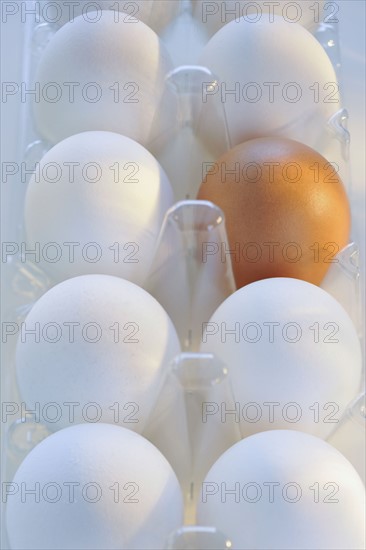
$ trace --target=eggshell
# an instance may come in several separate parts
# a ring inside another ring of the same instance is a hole
[[[38,422],[44,422],[52,429],[63,427],[73,423],[94,422],[118,423],[138,432],[142,430],[156,402],[170,361],[180,352],[180,345],[172,322],[158,302],[140,287],[122,279],[100,275],[89,275],[68,280],[52,288],[37,301],[23,323],[17,345],[16,361],[17,375],[21,396],[28,410],[38,410]],[[37,330],[33,335],[27,331]],[[77,403],[68,407],[66,403]]]
[[[254,3],[247,0],[193,0],[193,12],[195,16],[203,25],[210,35],[214,34],[222,27],[233,20],[237,20],[242,16],[246,18],[249,23],[254,24],[262,20],[268,22],[272,21],[274,15],[280,16],[290,23],[297,23],[312,31],[324,20],[324,1],[322,0],[315,2],[288,2],[288,0],[279,0],[275,2],[268,2],[264,0],[258,0]],[[325,14],[330,16],[330,12]]]
[[[166,74],[172,69],[172,63],[164,46],[154,32],[142,22],[125,22],[123,18],[115,20],[113,11],[103,10],[101,18],[92,24],[81,16],[65,25],[55,34],[47,45],[41,57],[35,77],[40,89],[39,102],[34,102],[34,114],[37,130],[47,140],[54,143],[80,132],[95,130],[111,131],[123,134],[145,145],[168,130],[175,115],[176,104],[173,94],[164,97],[164,110],[160,110],[164,92]]]
[[[234,445],[219,458],[206,476],[198,506],[198,524],[214,526],[228,536],[234,548],[245,550],[330,550],[363,549],[365,542],[365,528],[364,509],[365,505],[364,486],[353,466],[337,451],[323,441],[310,435],[289,430],[281,430],[257,434]]]
[[[198,195],[199,199],[212,201],[224,210],[235,278],[238,287],[266,277],[294,277],[316,284],[320,284],[329,268],[337,260],[336,256],[349,242],[351,220],[349,203],[343,184],[336,171],[336,167],[314,150],[298,142],[281,138],[261,138],[242,143],[219,158],[203,181]]]
[[[337,80],[332,64],[321,44],[304,28],[298,24],[286,23],[282,17],[275,16],[273,23],[263,20],[256,23],[251,23],[242,18],[227,24],[214,35],[203,50],[198,63],[208,68],[215,76],[217,80],[213,85],[212,81],[202,88],[202,101],[206,107],[211,104],[213,110],[222,109],[225,114],[230,145],[233,147],[244,141],[258,137],[277,135],[300,141],[314,147],[324,142],[328,119],[341,108]],[[198,130],[199,136],[213,149],[219,137],[214,123],[216,117],[212,115],[212,125],[208,120],[203,128]]]
[[[226,421],[240,423],[243,436],[266,430],[289,429],[304,431],[323,438],[327,437],[339,421],[348,404],[358,392],[361,381],[362,363],[361,348],[357,333],[348,315],[339,303],[322,289],[303,281],[287,278],[274,278],[255,282],[237,291],[223,302],[203,328],[201,351],[215,353],[228,367],[237,408],[235,417],[228,415]],[[221,412],[225,415],[225,403],[223,403]]]
[[[154,157],[138,143],[124,136],[108,132],[86,132],[68,138],[55,146],[43,157],[28,186],[25,203],[25,224],[28,249],[34,250],[38,247],[38,257],[32,257],[56,282],[66,278],[91,273],[117,275],[140,284],[145,280],[153,256],[155,244],[166,210],[174,203],[173,192],[166,175]],[[73,250],[65,243],[75,243]]]
[[[70,427],[48,437],[32,450],[18,469],[13,482],[19,489],[18,493],[8,497],[7,512],[7,525],[11,546],[15,550],[52,549],[75,550],[91,548],[96,549],[162,549],[168,534],[181,525],[183,508],[181,491],[176,477],[170,465],[159,451],[143,437],[121,427],[102,424],[93,426],[82,425]],[[39,499],[37,503],[34,495],[26,494],[26,490],[35,488],[37,483],[39,488]]]
[[[76,5],[70,4],[70,2],[58,0],[53,17],[58,19],[58,23],[62,25],[82,15],[88,20],[92,20],[101,16],[101,10],[110,9],[116,14],[115,18],[121,17],[126,21],[131,23],[136,19],[140,20],[146,24],[156,32],[163,30],[171,21],[177,15],[179,7],[179,2],[175,1],[157,0],[135,0],[131,1],[125,0],[110,1],[102,0],[95,2],[91,2],[87,0],[78,1]],[[118,12],[123,12],[127,15],[118,15]]]

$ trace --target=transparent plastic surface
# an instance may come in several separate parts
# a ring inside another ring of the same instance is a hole
[[[227,151],[230,147],[225,112],[225,108],[218,96],[209,102],[204,102],[202,98],[203,90],[217,85],[217,78],[205,67],[188,65],[178,67],[168,74],[166,80],[167,88],[172,90],[177,97],[178,109],[177,121],[174,133],[169,144],[164,148],[159,156],[160,161],[170,176],[175,193],[177,199],[195,199],[201,182],[209,166],[217,157],[220,151]],[[200,135],[208,122],[215,127],[217,137],[215,150],[210,150],[204,142],[200,139]],[[177,171],[177,166],[184,168]]]
[[[18,467],[29,452],[39,443],[44,439],[51,434],[51,433],[45,425],[32,419],[32,415],[30,413],[29,416],[23,416],[8,426],[7,434],[8,454],[8,460],[11,465],[11,469],[12,475],[14,475]]]
[[[205,527],[195,526],[193,527],[184,527],[178,530],[171,535],[168,540],[167,545],[165,550],[229,550],[232,546],[231,541],[224,535],[214,527]]]
[[[154,261],[151,268],[146,288],[161,304],[167,311],[174,323],[180,339],[183,350],[198,351],[202,329],[202,323],[208,320],[219,304],[235,290],[235,286],[230,262],[221,262],[218,253],[221,243],[227,244],[227,239],[223,212],[212,203],[204,201],[183,201],[175,205],[167,213],[158,242]]]
[[[363,340],[363,322],[364,324],[361,295],[361,288],[359,260],[359,251],[358,246],[354,243],[350,243],[347,247],[342,250],[334,259],[323,281],[321,287],[325,290],[341,303],[351,318],[358,332],[360,339]]]
[[[169,375],[149,427],[144,434],[165,454],[177,474],[182,487],[185,501],[186,523],[191,524],[195,522],[195,508],[202,481],[210,468],[223,452],[241,439],[239,424],[234,422],[225,422],[216,414],[219,403],[226,403],[226,410],[235,410],[235,403],[227,367],[212,354],[194,353],[183,353],[175,358]]]
[[[359,474],[365,484],[366,453],[365,442],[366,420],[366,409],[365,392],[352,402],[337,426],[328,438],[327,441],[341,452],[353,465]]]

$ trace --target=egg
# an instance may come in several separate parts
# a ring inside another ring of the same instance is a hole
[[[270,550],[328,550],[333,547],[338,550],[363,549],[365,544],[364,489],[362,481],[350,463],[337,451],[324,441],[310,435],[289,430],[259,433],[234,445],[219,458],[208,473],[202,486],[201,496],[198,506],[197,522],[201,525],[213,525],[228,536],[232,544],[232,548]]]
[[[178,481],[170,465],[160,452],[142,436],[120,427],[102,424],[73,426],[48,437],[32,450],[18,469],[9,490],[18,489],[15,493],[7,493],[7,528],[11,546],[14,550],[53,549],[74,550],[90,548],[107,550],[124,549],[162,549],[168,534],[181,525],[183,512],[182,497]],[[35,488],[36,494],[26,493]]]
[[[169,364],[180,351],[179,341],[171,320],[157,301],[144,290],[132,283],[119,278],[101,275],[89,275],[67,280],[48,291],[35,303],[21,327],[16,349],[16,370],[20,393],[26,409],[36,411],[36,421],[44,423],[51,429],[58,429],[71,424],[101,422],[124,425],[134,431],[141,432],[158,398]]]
[[[55,282],[80,275],[97,273],[120,276],[141,285],[145,279],[153,258],[155,245],[165,214],[174,201],[173,192],[167,177],[158,162],[144,147],[129,138],[115,133],[94,131],[78,134],[60,142],[46,153],[35,170],[27,189],[24,212],[27,247],[37,253],[31,257]]]
[[[213,353],[227,365],[236,404],[235,414],[226,413],[227,405],[223,401],[215,410],[215,416],[208,409],[207,420],[222,414],[225,422],[238,422],[243,436],[267,430],[280,429],[292,429],[307,432],[325,439],[338,423],[349,403],[357,393],[361,384],[362,362],[361,348],[356,329],[348,315],[340,304],[324,290],[307,282],[289,278],[272,278],[253,283],[237,291],[224,301],[208,321],[202,324],[201,352]]]
[[[67,137],[84,131],[101,130],[123,134],[146,146],[168,131],[175,116],[176,101],[173,93],[165,92],[165,76],[172,68],[172,63],[165,48],[154,31],[142,22],[129,23],[122,18],[115,19],[114,11],[102,10],[100,19],[93,23],[80,16],[57,31],[46,46],[38,65],[35,77],[39,91],[38,101],[33,104],[34,118],[37,130],[43,138],[52,143],[56,143]],[[164,109],[160,108],[164,96]]]
[[[294,277],[319,285],[332,264],[337,261],[336,255],[348,244],[350,233],[350,207],[343,184],[337,173],[336,165],[330,163],[316,151],[298,142],[282,138],[273,137],[257,139],[242,143],[222,156],[212,165],[201,186],[198,195],[199,199],[212,201],[222,209],[225,215],[233,269],[237,286],[240,287],[257,280],[269,277]],[[228,261],[228,251],[221,249],[223,260]]]
[[[228,23],[213,36],[204,48],[199,58],[199,64],[208,68],[215,75],[216,80],[209,79],[202,87],[201,101],[206,111],[211,105],[212,115],[197,130],[198,136],[212,149],[218,147],[217,143],[221,138],[215,124],[217,111],[224,111],[226,120],[229,143],[233,147],[246,140],[267,136],[280,136],[297,140],[316,148],[320,147],[329,136],[327,130],[328,120],[341,108],[337,78],[331,62],[322,46],[311,33],[299,24],[288,23],[281,17],[275,16],[273,22],[262,20],[252,24],[244,18]]]
[[[167,26],[178,13],[179,7],[179,2],[162,0],[133,0],[132,2],[127,0],[109,1],[101,0],[98,2],[91,2],[87,0],[81,0],[74,4],[63,0],[58,0],[53,7],[54,13],[47,15],[61,25],[71,21],[81,15],[86,19],[92,22],[101,17],[101,11],[106,9],[113,10],[116,20],[120,18],[130,23],[134,23],[136,19],[143,21],[155,31],[159,32]],[[119,16],[119,12],[125,13]]]
[[[203,23],[204,27],[211,35],[218,31],[221,27],[234,20],[244,17],[249,23],[253,24],[263,20],[269,22],[273,21],[273,15],[282,16],[288,23],[298,23],[312,31],[324,20],[324,1],[322,0],[313,3],[303,2],[289,2],[286,0],[279,0],[275,2],[267,2],[263,0],[258,0],[254,3],[247,0],[228,0],[224,1],[218,0],[194,0],[193,7],[193,12],[196,19]]]

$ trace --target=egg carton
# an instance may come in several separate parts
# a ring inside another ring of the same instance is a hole
[[[202,481],[211,466],[224,451],[242,438],[238,424],[216,421],[204,426],[201,420],[203,402],[225,403],[228,410],[235,402],[230,380],[230,369],[211,354],[199,353],[203,323],[207,321],[222,302],[236,290],[230,256],[223,261],[217,252],[223,244],[229,249],[223,212],[211,202],[194,200],[205,173],[202,168],[214,162],[221,153],[231,148],[231,138],[224,105],[216,95],[209,103],[202,103],[202,87],[217,86],[221,75],[213,75],[208,68],[196,64],[197,54],[208,39],[205,27],[193,17],[194,3],[187,0],[174,0],[177,5],[175,18],[160,34],[177,67],[166,77],[166,89],[160,108],[164,108],[165,97],[173,93],[178,105],[176,120],[172,122],[169,136],[162,136],[170,147],[160,148],[160,138],[152,133],[148,149],[154,152],[169,176],[178,202],[166,213],[151,267],[143,287],[160,302],[174,323],[181,343],[182,353],[174,360],[161,395],[162,406],[157,405],[144,434],[155,443],[172,464],[182,485],[185,501],[185,524],[166,541],[166,549],[230,548],[230,533],[220,533],[215,526],[205,527],[194,524],[196,502]],[[7,318],[19,323],[24,319],[34,302],[53,286],[52,278],[37,265],[19,255],[8,257],[5,286],[9,292]],[[336,256],[321,286],[339,301],[349,314],[362,341],[364,325],[361,303],[357,237]],[[50,433],[49,427],[14,415],[3,431],[3,479],[11,480],[18,466],[32,448]],[[349,169],[349,148],[350,138],[347,128],[347,109],[341,108],[328,122],[317,150],[337,166],[350,198],[352,193]],[[36,21],[26,20],[22,81],[31,84],[42,52],[60,25],[45,21],[41,11]],[[359,456],[360,433],[364,425],[364,397],[357,397],[329,439],[355,463]],[[37,134],[29,104],[24,102],[21,120],[19,159],[25,162],[29,172],[52,146]],[[331,59],[340,83],[341,77],[338,25],[332,12],[325,16],[311,29]],[[3,393],[5,400],[21,403],[15,376],[15,343],[5,346],[6,374],[3,370]],[[14,197],[17,208],[11,230],[16,242],[25,242],[23,219],[24,185],[21,196]],[[207,120],[214,121],[217,132],[217,149],[212,153],[198,137]],[[148,13],[147,22],[154,19],[154,0],[145,0]],[[205,262],[202,261],[202,243],[209,243],[213,247]],[[169,445],[167,434],[174,434],[178,445]],[[3,547],[8,548],[6,533],[2,532]],[[174,403],[175,416],[171,418],[169,404]],[[27,2],[37,10],[37,2]],[[176,166],[183,167],[177,175]],[[162,425],[166,434],[161,437]]]

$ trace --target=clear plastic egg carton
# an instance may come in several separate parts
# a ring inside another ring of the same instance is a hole
[[[212,203],[194,200],[207,168],[224,152],[231,148],[231,136],[226,120],[225,104],[218,94],[210,94],[210,101],[202,101],[203,92],[209,93],[220,84],[220,75],[213,75],[208,68],[196,64],[198,54],[209,38],[194,1],[172,0],[176,3],[175,16],[159,33],[173,59],[175,67],[166,77],[166,86],[160,109],[164,109],[166,95],[174,94],[178,107],[177,115],[166,135],[156,136],[153,129],[148,148],[162,164],[171,181],[177,202],[166,214],[157,244],[152,265],[143,286],[157,299],[171,317],[180,339],[182,352],[173,362],[159,401],[144,433],[163,453],[171,463],[182,485],[185,501],[185,525],[166,540],[166,549],[188,549],[231,548],[230,533],[221,533],[214,527],[195,526],[195,508],[201,484],[210,467],[224,451],[242,438],[238,424],[221,422],[219,415],[209,423],[202,423],[202,403],[207,402],[225,403],[228,411],[236,405],[230,381],[230,366],[222,364],[213,354],[199,353],[203,323],[207,322],[220,304],[236,290],[229,254],[222,258],[219,250],[223,245],[229,250],[223,212]],[[21,415],[21,398],[17,388],[14,360],[16,337],[9,328],[4,348],[5,366],[2,376],[4,401],[8,404],[3,427],[3,479],[10,482],[20,463],[35,445],[50,434],[50,428],[40,422],[35,422],[31,414]],[[8,255],[4,285],[9,294],[6,311],[6,321],[20,325],[35,301],[54,285],[52,277],[17,251]],[[357,239],[354,235],[355,240],[331,259],[331,266],[321,286],[337,299],[351,316],[362,342],[364,326],[362,311]],[[43,3],[27,2],[27,7],[39,15],[25,18],[24,29],[26,34],[23,61],[23,82],[31,86],[37,65],[47,43],[60,26],[55,20],[55,12],[45,12]],[[339,105],[339,110],[320,131],[318,152],[337,165],[349,196],[352,192],[349,170],[349,134],[347,130],[347,110]],[[360,470],[365,412],[364,397],[356,397],[329,438]],[[312,31],[331,59],[340,83],[341,71],[338,30],[338,4],[332,1],[325,6],[316,1],[313,5],[316,22]],[[28,182],[32,169],[52,146],[39,136],[35,127],[29,102],[24,102],[19,157],[25,163]],[[23,219],[23,196],[14,197],[18,207],[14,217],[14,243],[25,242]],[[208,120],[214,123],[217,133],[215,150],[209,150],[199,136]],[[157,15],[153,0],[145,0],[145,22],[156,21]],[[137,14],[135,2],[125,2],[132,17]],[[113,3],[105,0],[92,3],[113,9]],[[3,548],[9,548],[6,533],[3,529]],[[207,253],[203,261],[203,245]]]

